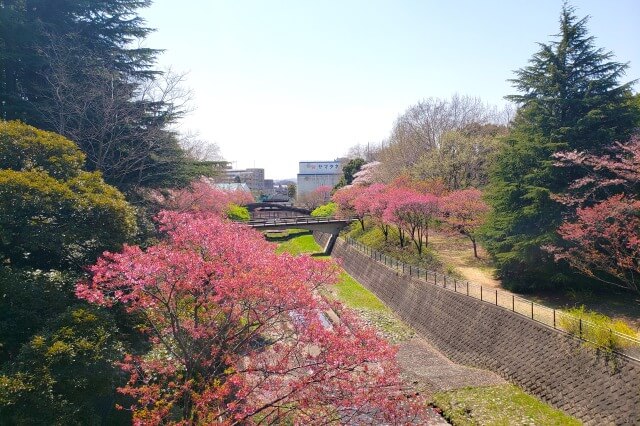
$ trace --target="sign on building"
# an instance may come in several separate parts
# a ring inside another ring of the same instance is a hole
[[[331,161],[333,162],[299,162],[299,174],[342,174],[341,165],[339,162]]]

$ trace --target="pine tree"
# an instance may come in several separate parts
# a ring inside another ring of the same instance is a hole
[[[17,119],[34,126],[61,134],[77,143],[87,156],[87,168],[102,171],[106,181],[123,189],[133,186],[173,185],[177,178],[184,176],[178,184],[190,179],[188,161],[176,138],[166,127],[184,114],[184,109],[164,96],[177,80],[171,80],[152,68],[159,50],[132,46],[152,31],[138,14],[138,10],[151,4],[151,0],[0,0],[0,101],[0,119]]]
[[[556,230],[561,222],[564,211],[562,206],[553,200],[552,195],[563,191],[571,181],[579,177],[580,171],[554,168],[552,155],[558,151],[579,149],[597,153],[612,140],[626,140],[638,123],[638,109],[634,106],[630,88],[632,83],[619,84],[619,80],[624,74],[628,65],[610,60],[614,55],[594,46],[594,37],[588,35],[587,25],[588,17],[577,19],[573,8],[564,4],[560,18],[560,31],[555,41],[540,45],[540,49],[532,58],[527,66],[517,71],[512,83],[521,94],[506,97],[520,105],[511,134],[505,140],[492,171],[487,194],[493,211],[484,230],[484,237],[487,248],[498,264],[499,272],[506,286],[523,289],[554,285],[567,279],[566,271],[554,264],[552,258],[539,247],[557,242]]]
[[[137,8],[149,6],[150,0],[2,0],[0,4],[0,98],[4,101],[0,106],[3,120],[19,119],[40,128],[45,128],[47,124],[40,113],[42,103],[46,103],[51,97],[48,93],[46,74],[51,62],[45,53],[50,50],[52,42],[73,36],[79,54],[82,47],[83,57],[77,56],[77,70],[91,58],[93,65],[100,62],[105,66],[129,76],[148,76],[158,50],[131,48],[127,44],[136,39],[143,38],[151,31],[135,13]]]

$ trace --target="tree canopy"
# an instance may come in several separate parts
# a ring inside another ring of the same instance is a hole
[[[106,253],[91,269],[92,279],[77,286],[77,296],[103,306],[123,305],[128,311],[142,316],[151,349],[146,355],[128,354],[121,363],[131,380],[119,391],[134,398],[134,420],[146,424],[249,424],[272,423],[312,424],[319,419],[345,424],[362,418],[374,423],[409,423],[421,400],[414,405],[403,395],[394,358],[396,351],[339,304],[324,299],[321,289],[335,281],[335,270],[330,263],[303,256],[278,255],[259,233],[245,226],[230,223],[211,214],[164,212],[159,215],[161,226],[167,233],[166,239],[146,249],[128,246],[120,253]],[[340,321],[331,323],[323,315],[329,308],[338,311]]]
[[[0,122],[0,256],[14,264],[43,268],[67,266],[78,267],[92,261],[105,249],[116,249],[134,233],[135,225],[134,212],[117,189],[104,183],[98,172],[83,171],[84,156],[72,142],[57,134],[40,130],[15,122]]]
[[[202,169],[194,166],[180,146],[177,136],[166,127],[185,113],[188,93],[180,88],[181,76],[157,71],[152,67],[159,50],[134,46],[152,31],[138,14],[139,9],[150,5],[151,0],[67,0],[61,1],[39,0],[8,0],[0,3],[0,100],[0,118],[8,120],[17,119],[39,128],[56,132],[74,141],[86,155],[87,169],[101,171],[106,181],[121,188],[136,186],[169,186],[186,184]]]

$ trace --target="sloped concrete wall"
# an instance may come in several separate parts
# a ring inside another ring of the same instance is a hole
[[[576,338],[496,306],[401,275],[371,259],[339,240],[335,245],[333,256],[341,261],[343,268],[358,281],[373,292],[409,324],[454,361],[494,371],[550,404],[582,420],[587,424],[640,424],[640,363],[621,357],[611,358],[600,352],[586,347]],[[325,241],[327,237],[317,234],[318,239]]]

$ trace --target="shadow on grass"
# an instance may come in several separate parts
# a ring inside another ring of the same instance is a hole
[[[271,232],[265,233],[265,238],[267,241],[279,243],[286,242],[301,236],[307,235],[311,235],[313,231],[305,230],[288,230],[280,232]]]

